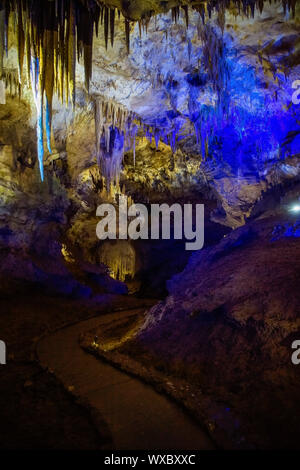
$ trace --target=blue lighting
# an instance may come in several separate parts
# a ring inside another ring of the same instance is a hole
[[[272,165],[279,163],[293,155],[300,153],[300,107],[291,106],[291,82],[283,73],[275,72],[274,81],[264,74],[263,68],[249,62],[247,54],[243,54],[229,34],[223,33],[221,52],[214,65],[217,78],[215,83],[208,63],[203,54],[203,46],[194,44],[189,50],[189,66],[185,63],[186,49],[178,47],[177,53],[178,59],[174,54],[172,40],[168,40],[167,47],[153,50],[143,65],[149,73],[155,69],[159,70],[161,84],[163,91],[162,96],[166,97],[170,104],[169,109],[165,110],[162,104],[162,112],[153,117],[149,116],[145,124],[154,127],[154,135],[157,146],[159,140],[170,144],[174,152],[183,139],[194,138],[196,153],[201,155],[201,162],[207,169],[215,170],[216,166],[227,174],[238,176],[250,175],[254,178],[260,179]],[[216,27],[215,32],[216,36],[221,36]],[[152,134],[148,132],[147,137],[151,140]],[[182,70],[182,62],[187,66]]]

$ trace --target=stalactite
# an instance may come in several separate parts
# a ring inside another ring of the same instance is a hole
[[[186,5],[182,7],[184,11],[185,15],[186,26],[188,29],[189,25],[189,13],[188,6]]]
[[[222,90],[226,90],[226,83],[229,73],[227,68],[226,63],[224,52],[224,44],[222,40],[216,33],[214,29],[208,24],[201,29],[200,34],[203,45],[203,54],[202,61],[205,69],[207,70],[209,79],[212,81],[215,92],[216,91],[220,94]]]
[[[222,32],[222,34],[224,33],[225,21],[225,9],[223,5],[221,5],[218,11],[217,23],[220,28]]]
[[[104,126],[105,143],[106,147],[106,152],[109,152],[110,148],[110,124],[107,124],[107,122]]]
[[[30,65],[32,48],[35,52],[35,56],[39,59],[40,69],[41,94],[45,87],[48,103],[48,107],[51,127],[51,113],[53,91],[57,92],[62,101],[71,99],[74,106],[75,100],[75,75],[76,57],[80,58],[83,52],[86,78],[85,83],[88,91],[92,70],[92,49],[94,24],[98,32],[98,23],[103,7],[94,2],[82,3],[77,0],[64,1],[60,0],[53,1],[47,0],[43,3],[32,0],[1,0],[0,5],[0,68],[3,69],[3,57],[7,46],[8,20],[11,12],[15,20],[18,49],[18,56],[20,79],[21,80],[25,50],[27,59],[28,78],[30,83]],[[114,8],[110,15],[111,40],[113,44],[114,30]]]
[[[108,46],[108,41],[109,23],[109,9],[108,7],[104,7],[104,28],[105,44],[106,50]]]
[[[78,46],[81,51],[77,51],[77,55],[82,55],[82,49],[83,51],[83,55],[85,75],[85,86],[88,93],[92,76],[92,61],[93,43],[94,29],[96,29],[96,36],[98,33],[98,24],[96,19],[95,28],[92,19],[92,15],[96,15],[98,19],[100,15],[100,9],[90,11],[82,7],[80,13],[81,21],[77,25],[77,36]]]
[[[1,0],[0,5],[0,70],[3,66],[3,56],[7,47],[8,21],[9,15],[14,13],[18,40],[18,54],[20,71],[22,75],[22,70],[25,46],[27,51],[27,63],[29,63],[29,46],[34,46],[39,57],[39,50],[43,51],[43,56],[47,55],[43,50],[46,46],[43,39],[44,30],[49,30],[58,35],[53,41],[55,68],[60,72],[56,73],[56,81],[54,85],[63,101],[65,91],[74,101],[75,83],[75,75],[74,71],[75,55],[79,57],[83,51],[86,76],[86,86],[88,90],[91,76],[92,48],[94,24],[98,35],[98,24],[99,18],[104,25],[105,43],[107,47],[109,32],[112,46],[114,41],[114,31],[115,9],[105,6],[101,1],[57,0],[46,0],[42,3],[37,0]],[[244,14],[253,13],[256,8],[261,11],[265,0],[235,0],[235,4]],[[225,8],[230,8],[230,2],[223,0],[208,0],[206,9],[209,15],[214,9],[219,12],[219,19],[222,27]],[[125,17],[125,30],[127,51],[130,49],[130,20]],[[295,14],[296,0],[282,0],[283,7]],[[192,8],[198,11],[204,21],[205,9],[204,3],[193,4]],[[179,16],[179,7],[172,7],[172,18],[177,23]],[[189,13],[188,6],[184,5],[185,20],[187,27],[189,22]],[[142,24],[147,28],[150,17],[139,21],[140,30]],[[75,41],[75,33],[78,39],[76,46]]]
[[[113,8],[111,9],[110,10],[110,31],[111,45],[113,48],[114,43],[114,39],[115,25],[115,9]]]
[[[49,151],[51,152],[50,139],[51,130],[52,112],[52,106],[54,83],[54,42],[53,33],[48,30],[44,32],[44,39],[46,51],[46,55],[44,59],[44,68],[43,72],[44,78],[44,85],[46,97],[46,105],[47,107],[46,118],[47,138]],[[43,93],[43,89],[40,91]]]
[[[18,22],[17,28],[18,48],[18,57],[19,69],[19,73],[20,83],[22,79],[23,65],[24,59],[25,41],[25,37],[23,25],[23,15],[22,8],[20,3],[17,4]]]
[[[154,135],[156,147],[156,149],[158,149],[160,138],[160,133],[159,129],[155,129]]]
[[[31,65],[31,78],[32,86],[34,97],[37,113],[37,142],[38,158],[41,180],[44,181],[44,170],[43,165],[44,155],[43,132],[43,95],[41,94],[40,83],[40,67],[38,58],[32,56]]]
[[[150,20],[150,18],[149,18],[145,20],[145,28],[147,34],[148,32],[148,28]]]
[[[136,135],[134,135],[133,151],[133,158],[134,166],[135,168],[136,158]]]
[[[52,105],[51,107],[47,98],[46,99],[46,130],[47,144],[48,150],[51,154],[52,153],[51,146],[51,121]]]
[[[87,92],[89,92],[90,85],[90,81],[92,76],[92,46],[90,45],[84,45],[84,56],[85,76],[85,84]]]
[[[76,38],[75,11],[73,2],[71,0],[70,5],[70,15],[68,25],[69,23],[68,38],[68,73],[67,75],[69,87],[69,93],[74,107],[75,105],[75,85],[76,63]]]
[[[100,146],[103,129],[103,104],[102,100],[98,99],[95,102],[95,126],[96,144],[96,148],[97,160],[99,167],[100,165]]]
[[[62,102],[72,102],[75,106],[75,88],[76,60],[83,55],[85,74],[85,84],[88,91],[92,74],[92,52],[94,29],[98,35],[98,21],[103,24],[105,44],[107,48],[109,36],[112,47],[114,43],[115,27],[115,8],[111,8],[97,0],[34,0],[0,0],[0,76],[3,76],[3,62],[8,46],[9,19],[13,20],[17,43],[19,69],[18,90],[22,79],[24,58],[26,54],[29,83],[31,82],[37,106],[38,118],[38,148],[40,167],[42,176],[42,132],[44,120],[46,125],[48,147],[50,148],[52,106],[53,94],[57,93]],[[204,44],[204,65],[215,88],[226,104],[226,93],[221,93],[221,89],[226,90],[226,65],[222,58],[224,45],[222,39],[213,34],[208,28],[199,31]],[[198,11],[204,24],[206,15],[210,16],[213,11],[217,11],[219,27],[224,30],[225,10],[232,7],[230,0],[209,0],[205,2],[193,2],[191,8]],[[263,11],[264,0],[233,0],[239,14],[254,15],[255,10]],[[120,132],[126,134],[125,129],[128,118],[119,108],[110,107],[113,118],[113,128],[118,128],[121,121]],[[290,11],[295,16],[296,0],[282,0],[284,11]],[[125,34],[127,51],[130,52],[130,19],[125,17]],[[138,21],[141,35],[142,26],[147,30],[151,14]],[[172,17],[174,22],[179,21],[180,7],[172,7]],[[38,83],[29,77],[34,62],[38,73]],[[189,10],[187,5],[183,5],[186,26],[189,27]],[[46,110],[45,121],[43,117],[43,104],[45,100]],[[189,41],[187,53],[191,56],[191,45]],[[12,87],[16,85],[11,76]],[[112,132],[108,127],[107,136]],[[149,131],[149,137],[152,138],[153,133]]]
[[[264,2],[263,0],[258,0],[258,7],[261,14],[263,12]]]
[[[141,122],[138,117],[121,105],[111,100],[106,100],[102,97],[95,97],[95,124],[97,161],[102,175],[106,182],[106,187],[110,188],[112,184],[117,184],[119,180],[119,176],[122,162],[125,151],[132,149],[133,153],[133,157],[135,161],[136,137],[141,126]]]
[[[177,6],[172,8],[172,17],[173,23],[174,21],[176,25],[179,18],[180,12],[180,8]]]
[[[104,7],[105,9],[104,5],[101,5],[100,21],[102,27],[103,24],[104,16]]]
[[[2,6],[2,8],[0,8],[0,74],[2,74],[3,68],[3,64],[5,48],[5,21],[6,13],[5,15],[5,10]]]
[[[12,69],[2,68],[2,74],[0,71],[0,80],[3,80],[4,82],[5,87],[9,94],[13,97],[17,96],[21,97],[21,88],[19,80],[19,71],[16,69]]]
[[[190,39],[188,39],[188,53],[189,61],[191,60],[192,50],[192,44]]]
[[[129,54],[130,50],[130,23],[128,19],[126,17],[125,19],[125,26],[126,42],[126,46],[128,54]]]

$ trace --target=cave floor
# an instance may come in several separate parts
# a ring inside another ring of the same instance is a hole
[[[132,315],[133,311],[129,310],[86,320],[60,330],[42,339],[37,346],[38,357],[43,366],[50,368],[63,384],[67,388],[71,387],[74,394],[89,402],[93,408],[97,409],[108,426],[112,435],[113,445],[117,450],[134,449],[210,449],[214,447],[212,442],[194,421],[174,403],[148,385],[85,352],[79,345],[79,336],[86,330],[121,320]],[[145,309],[140,309],[133,312],[142,314]]]

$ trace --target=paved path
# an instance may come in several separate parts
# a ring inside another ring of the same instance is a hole
[[[213,449],[213,444],[203,431],[174,403],[164,396],[158,393],[151,387],[87,353],[79,345],[78,338],[81,333],[112,320],[114,316],[117,320],[135,312],[131,310],[126,312],[118,312],[83,321],[59,331],[41,340],[37,348],[37,353],[40,361],[43,365],[53,369],[58,378],[64,383],[65,387],[74,386],[74,391],[99,411],[109,427],[114,441],[114,448],[118,450],[135,450],[139,449],[150,450],[188,450]]]

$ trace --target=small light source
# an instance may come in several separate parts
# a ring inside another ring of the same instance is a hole
[[[291,206],[290,210],[291,212],[296,213],[300,212],[300,203],[298,203],[294,204],[293,206]]]

